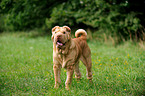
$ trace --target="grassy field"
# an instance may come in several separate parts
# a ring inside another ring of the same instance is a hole
[[[80,61],[80,68],[82,75],[81,81],[76,81],[73,75],[72,87],[70,91],[65,90],[66,70],[62,69],[61,73],[61,77],[62,83],[59,89],[54,89],[54,81],[52,55],[52,42],[49,36],[34,36],[30,33],[2,33],[0,36],[0,96],[9,96],[7,95],[14,96],[29,96],[31,95],[36,96],[40,95],[55,96],[99,96],[97,95],[106,96],[115,96],[113,95],[122,96],[145,96],[145,51],[138,46],[138,44],[133,44],[130,42],[126,42],[122,44],[115,47],[110,45],[106,45],[95,41],[88,41],[89,46],[90,46],[92,54],[92,58],[93,68],[92,67],[93,75],[93,84],[89,83],[86,77],[86,70],[83,64]]]

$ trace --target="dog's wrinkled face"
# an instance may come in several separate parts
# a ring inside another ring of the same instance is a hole
[[[56,45],[56,47],[61,48],[63,48],[68,41],[70,40],[70,36],[71,30],[68,26],[58,27],[60,26],[55,26],[52,30],[52,39],[53,41]]]

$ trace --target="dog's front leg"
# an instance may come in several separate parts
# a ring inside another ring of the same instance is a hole
[[[65,87],[68,91],[69,89],[69,87],[72,81],[73,71],[74,73],[74,67],[72,66],[67,66],[67,78],[65,83]]]
[[[59,65],[53,65],[54,74],[55,80],[55,84],[54,88],[58,88],[61,82],[60,77],[61,66]]]

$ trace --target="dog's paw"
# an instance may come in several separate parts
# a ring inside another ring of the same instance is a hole
[[[81,79],[81,77],[76,77],[75,75],[76,81],[80,81]]]
[[[93,84],[93,83],[92,79],[89,79],[89,83],[92,84]]]
[[[69,91],[70,90],[69,86],[66,86],[65,89]]]
[[[57,89],[59,88],[59,85],[57,84],[53,87]]]

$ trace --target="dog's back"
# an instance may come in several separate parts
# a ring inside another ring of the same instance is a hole
[[[86,41],[87,39],[87,32],[83,29],[78,29],[75,33],[76,38],[73,39],[80,47],[82,51],[83,52],[85,48],[90,49]]]
[[[86,67],[87,69],[87,78],[91,80],[92,78],[92,74],[91,69],[92,65],[91,56],[91,51],[86,41],[87,39],[87,35],[86,31],[82,29],[78,29],[75,33],[76,38],[73,39],[80,48],[81,54],[80,59]]]

